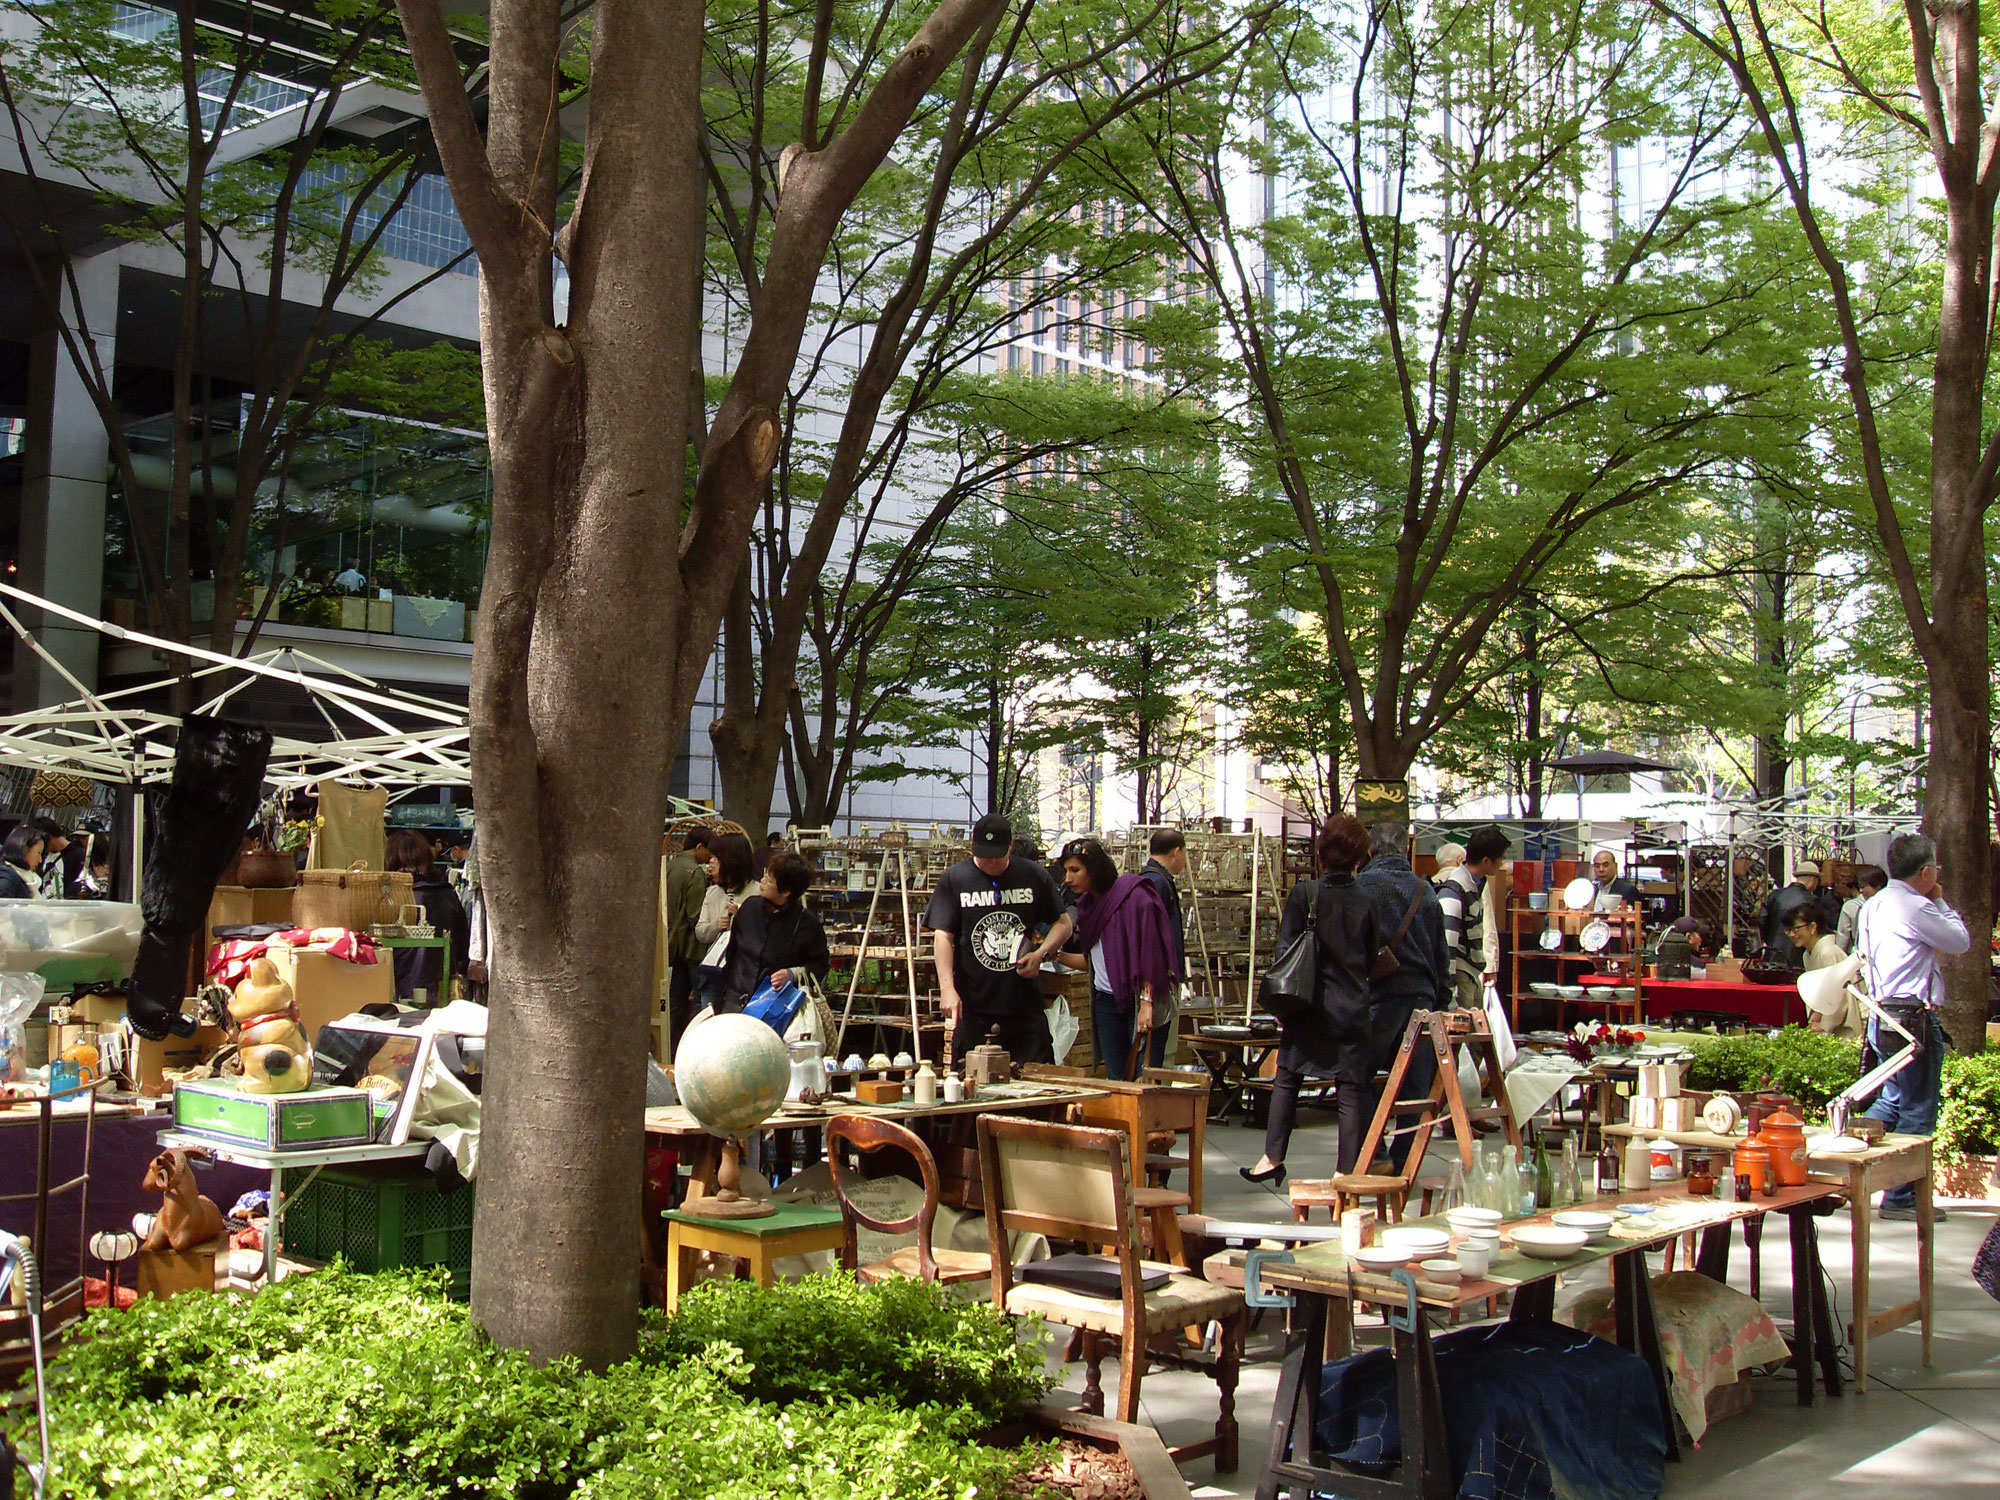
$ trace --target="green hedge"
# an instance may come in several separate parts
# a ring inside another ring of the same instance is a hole
[[[184,1297],[91,1316],[54,1368],[50,1404],[58,1496],[154,1500],[639,1500],[794,1500],[966,1500],[996,1495],[1042,1456],[1040,1449],[997,1450],[974,1440],[996,1420],[1048,1388],[1038,1340],[1020,1343],[997,1312],[914,1282],[869,1288],[837,1275],[767,1292],[724,1282],[695,1289],[678,1319],[650,1319],[638,1357],[599,1376],[562,1363],[543,1368],[485,1341],[433,1272],[352,1273],[337,1267],[244,1298]]]
[[[1687,1081],[1694,1090],[1742,1092],[1771,1087],[1797,1098],[1811,1118],[1824,1118],[1829,1100],[1859,1077],[1859,1044],[1791,1026],[1769,1036],[1742,1036],[1695,1043]],[[1976,1154],[1991,1154],[2000,1149],[2000,1048],[1990,1047],[1973,1057],[1952,1053],[1945,1058],[1934,1157],[1939,1165],[1950,1165]]]
[[[1809,1117],[1824,1118],[1829,1101],[1859,1077],[1859,1042],[1824,1035],[1794,1024],[1770,1035],[1744,1035],[1694,1043],[1687,1083],[1696,1090],[1738,1092],[1772,1089],[1794,1097]]]
[[[1935,1156],[1941,1164],[1955,1164],[1970,1155],[1989,1155],[2000,1151],[2000,1048],[1991,1047],[1973,1056],[1953,1054],[1945,1059]]]

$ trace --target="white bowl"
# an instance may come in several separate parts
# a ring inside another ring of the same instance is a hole
[[[1443,1231],[1412,1227],[1396,1227],[1380,1231],[1377,1237],[1379,1244],[1402,1251],[1408,1258],[1419,1259],[1430,1256],[1441,1256],[1449,1250],[1450,1236]]]
[[[1505,1216],[1499,1211],[1468,1205],[1463,1205],[1446,1211],[1447,1222],[1462,1233],[1478,1229],[1497,1228]]]
[[[1450,1285],[1459,1283],[1462,1277],[1461,1265],[1456,1258],[1434,1258],[1421,1261],[1419,1271],[1424,1279],[1441,1284]]]
[[[1560,988],[1557,984],[1545,982],[1534,982],[1529,985],[1530,993],[1543,998],[1556,998]]]
[[[1561,999],[1576,1000],[1583,998],[1585,991],[1585,987],[1581,985],[1562,985],[1557,988]]]
[[[1588,1243],[1596,1243],[1607,1239],[1614,1221],[1613,1215],[1597,1211],[1583,1210],[1564,1210],[1551,1215],[1552,1223],[1557,1226],[1584,1231]]]
[[[1568,1227],[1527,1225],[1513,1230],[1513,1241],[1516,1249],[1533,1258],[1552,1260],[1566,1259],[1581,1250],[1587,1241],[1584,1231]]]
[[[1391,1247],[1377,1245],[1364,1247],[1353,1252],[1349,1258],[1368,1268],[1384,1271],[1407,1264],[1411,1257],[1407,1252]]]

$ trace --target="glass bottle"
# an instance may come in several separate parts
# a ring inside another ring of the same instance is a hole
[[[1533,1181],[1534,1207],[1539,1210],[1546,1210],[1553,1206],[1554,1194],[1554,1179],[1548,1154],[1546,1132],[1538,1132],[1536,1138]]]
[[[1602,1142],[1596,1161],[1595,1192],[1601,1196],[1615,1195],[1619,1191],[1621,1166],[1618,1152],[1612,1138],[1606,1137]]]
[[[1560,1205],[1573,1205],[1583,1201],[1586,1196],[1582,1181],[1577,1136],[1569,1135],[1564,1138],[1561,1164],[1558,1172],[1557,1200]]]
[[[1443,1213],[1467,1204],[1467,1180],[1464,1165],[1461,1159],[1455,1156],[1452,1160],[1450,1172],[1438,1212]]]

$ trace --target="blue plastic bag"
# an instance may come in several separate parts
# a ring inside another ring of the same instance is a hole
[[[743,1013],[770,1025],[782,1038],[803,1007],[806,999],[804,990],[795,983],[788,983],[781,989],[773,989],[768,977],[761,981],[744,1006]]]

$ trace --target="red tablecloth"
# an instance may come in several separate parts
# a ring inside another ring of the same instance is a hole
[[[1807,1015],[1795,983],[1772,985],[1728,981],[1646,979],[1642,991],[1643,1011],[1646,1019],[1663,1019],[1680,1010],[1707,1010],[1731,1012],[1745,1016],[1751,1022],[1764,1025],[1803,1024]],[[1579,981],[1587,986],[1625,983],[1616,976],[1586,975]]]

